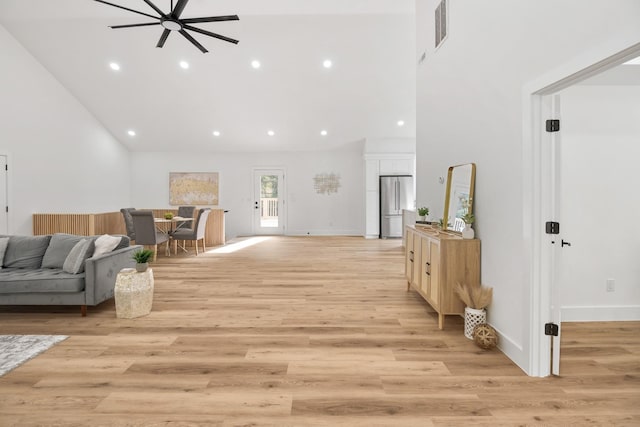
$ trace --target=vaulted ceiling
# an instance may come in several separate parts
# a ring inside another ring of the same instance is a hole
[[[285,151],[334,149],[367,138],[415,138],[415,29],[413,0],[190,0],[182,14],[183,18],[238,14],[240,21],[193,24],[200,28],[239,40],[238,45],[192,33],[210,52],[203,54],[178,33],[172,32],[163,48],[155,48],[162,31],[160,26],[114,29],[108,26],[149,22],[149,18],[89,0],[1,0],[0,5],[0,23],[72,94],[118,139],[133,151]],[[142,0],[109,0],[114,3],[151,14],[155,12]],[[170,10],[171,0],[155,0],[161,10]],[[262,66],[255,70],[251,65],[252,60],[259,60]],[[112,61],[120,65],[119,72],[109,68]],[[331,69],[322,66],[326,58],[332,61]],[[181,60],[189,64],[186,70],[180,66]]]

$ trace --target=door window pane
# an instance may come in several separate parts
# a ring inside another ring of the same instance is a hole
[[[261,186],[260,191],[261,195],[260,204],[261,209],[260,226],[263,227],[278,227],[278,175],[261,175],[260,180]]]

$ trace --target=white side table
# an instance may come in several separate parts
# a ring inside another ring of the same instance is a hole
[[[117,318],[133,318],[148,315],[151,311],[153,299],[154,281],[152,269],[148,268],[145,272],[138,273],[135,268],[125,268],[118,273],[114,289]]]

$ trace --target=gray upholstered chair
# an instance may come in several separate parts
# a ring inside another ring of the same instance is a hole
[[[177,216],[185,218],[194,218],[195,211],[196,207],[194,206],[179,206],[178,209]],[[185,228],[192,228],[193,221],[180,221],[176,223],[176,229]]]
[[[120,210],[123,216],[127,235],[132,242],[135,241],[135,231],[132,217],[130,212],[137,210],[134,208],[123,208]]]
[[[169,235],[160,231],[156,228],[152,211],[148,210],[135,210],[130,212],[133,221],[137,245],[154,246],[154,262],[157,258],[157,250],[159,244],[166,242],[167,255],[170,253],[169,242]]]
[[[203,252],[206,251],[205,237],[206,223],[211,209],[207,208],[203,208],[198,211],[198,215],[192,228],[186,228],[176,229],[171,236],[174,241],[174,251],[177,255],[178,240],[182,240],[184,244],[187,240],[195,242],[195,251],[198,256],[198,241],[202,239]]]

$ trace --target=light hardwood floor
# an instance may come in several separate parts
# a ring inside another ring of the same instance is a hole
[[[116,319],[113,300],[89,310],[87,318],[81,318],[77,307],[0,307],[0,334],[66,334],[70,338],[0,378],[0,426],[196,425],[201,426],[562,426],[640,426],[640,324],[635,322],[564,325],[562,378],[529,378],[499,351],[483,351],[463,336],[462,318],[448,317],[444,331],[438,330],[437,317],[420,296],[405,289],[403,253],[399,240],[365,240],[361,238],[283,237],[263,240],[236,252],[160,257],[153,267],[155,279],[154,307],[150,316],[134,319]]]

